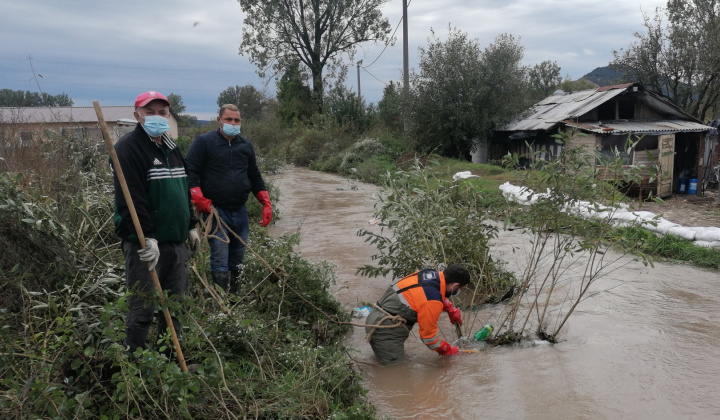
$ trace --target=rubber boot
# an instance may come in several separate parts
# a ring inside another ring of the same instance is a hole
[[[231,270],[230,273],[229,287],[230,293],[237,294],[239,287],[239,278],[241,271],[239,270]]]
[[[230,281],[230,273],[228,272],[212,272],[211,274],[214,282],[220,286],[223,290],[227,292],[228,290],[229,285]]]

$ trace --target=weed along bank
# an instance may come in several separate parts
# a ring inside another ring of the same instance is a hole
[[[712,129],[666,100],[647,90],[638,82],[567,93],[559,91],[536,104],[529,111],[529,115],[513,122],[494,134],[489,144],[490,158],[498,159],[509,151],[530,159],[537,158],[543,159],[558,156],[563,148],[552,136],[560,131],[570,133],[569,147],[584,146],[591,155],[597,148],[609,156],[615,149],[622,152],[625,166],[640,165],[657,168],[655,173],[646,172],[634,187],[641,196],[651,192],[653,196],[666,197],[678,192],[684,184],[681,180],[702,179],[709,165],[704,159],[706,146],[705,139],[707,132]],[[613,176],[599,168],[599,178],[609,179]]]

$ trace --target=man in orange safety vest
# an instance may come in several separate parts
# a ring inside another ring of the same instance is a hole
[[[405,359],[404,343],[415,324],[419,324],[421,341],[430,349],[443,356],[451,356],[459,353],[459,349],[439,337],[437,324],[441,313],[446,310],[452,324],[462,324],[461,313],[448,298],[458,293],[469,284],[470,278],[468,270],[462,265],[452,264],[442,271],[424,269],[408,275],[389,287],[368,316],[366,331],[372,349],[382,364],[391,364]],[[391,318],[397,315],[405,319],[406,325],[393,328],[375,328],[380,325],[391,325],[397,322]]]

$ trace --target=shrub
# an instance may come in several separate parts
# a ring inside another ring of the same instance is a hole
[[[414,170],[389,174],[384,177],[385,188],[379,195],[378,211],[375,216],[382,231],[378,233],[368,229],[361,229],[358,234],[366,237],[365,241],[376,246],[378,253],[372,257],[378,266],[367,265],[357,270],[361,275],[374,276],[391,274],[394,280],[424,267],[443,268],[450,264],[456,263],[466,265],[473,279],[470,306],[503,294],[512,283],[513,279],[503,268],[502,264],[495,261],[489,256],[489,241],[496,236],[497,229],[487,222],[487,212],[477,205],[479,195],[467,184],[451,182],[433,177],[431,172],[416,166]]]

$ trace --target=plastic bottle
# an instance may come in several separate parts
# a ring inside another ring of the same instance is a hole
[[[494,328],[492,324],[487,324],[481,329],[475,333],[474,338],[474,339],[478,341],[482,341],[486,339],[492,333]]]

